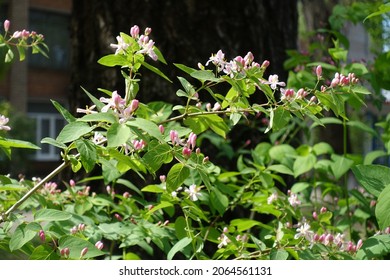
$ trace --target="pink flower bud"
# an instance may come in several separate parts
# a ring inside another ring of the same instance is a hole
[[[177,144],[179,143],[178,136],[178,132],[175,130],[171,130],[170,133],[170,137],[172,144]]]
[[[314,242],[315,241],[319,241],[320,237],[316,232],[313,237]]]
[[[75,226],[71,228],[70,231],[71,234],[76,234],[78,230],[79,229]]]
[[[38,234],[40,239],[41,239],[42,242],[46,241],[45,240],[45,234],[43,230],[40,230]]]
[[[211,104],[209,103],[206,104],[206,109],[207,111],[211,111]]]
[[[114,216],[117,220],[121,222],[123,220],[121,216],[117,213],[115,213]]]
[[[192,151],[195,148],[196,144],[197,135],[195,133],[191,132],[188,138],[187,145]]]
[[[86,226],[86,225],[82,223],[78,225],[78,230],[80,231],[84,231]]]
[[[159,125],[159,130],[161,133],[162,134],[163,134],[165,129],[163,125]]]
[[[169,224],[169,220],[166,220],[163,224],[163,226],[167,226]]]
[[[263,68],[267,68],[270,64],[271,63],[267,60],[264,60],[261,66]]]
[[[320,79],[322,74],[322,66],[320,65],[319,64],[316,68],[316,74],[318,79]]]
[[[221,107],[220,103],[216,102],[213,107],[212,110],[213,111],[218,111],[222,108]]]
[[[144,33],[147,37],[152,31],[152,28],[148,27],[146,27]]]
[[[321,207],[320,212],[322,214],[327,212],[327,208],[325,207]]]
[[[124,192],[123,195],[123,197],[127,199],[128,198],[131,196],[129,192]]]
[[[254,55],[250,52],[248,52],[244,58],[245,64],[245,65],[249,65],[254,59]]]
[[[108,184],[108,186],[106,186],[106,190],[108,194],[111,194],[111,188]]]
[[[356,250],[358,250],[362,247],[363,243],[362,239],[359,239],[356,246]]]
[[[30,32],[24,29],[21,33],[21,36],[25,39],[27,39],[29,37],[30,33]]]
[[[134,112],[136,109],[137,111],[137,109],[139,105],[139,101],[137,99],[133,99],[130,104],[131,112]]]
[[[138,38],[139,34],[139,30],[140,31],[138,26],[137,25],[133,25],[135,26],[131,27],[130,32],[131,37],[136,38]]]
[[[60,250],[60,252],[61,256],[65,256],[63,257],[68,258],[70,253],[70,249],[67,247],[66,247]]]
[[[84,257],[87,253],[88,252],[88,248],[86,247],[85,247],[81,250],[80,257],[80,258]]]
[[[205,158],[204,156],[202,163],[203,161],[203,164],[207,163],[209,161],[209,157],[207,155]]]
[[[72,178],[69,182],[70,187],[75,187],[76,185],[75,181],[74,181]]]
[[[161,183],[162,181],[162,183],[166,181],[166,176],[164,175],[160,175],[160,178],[159,176]]]
[[[20,31],[15,31],[12,36],[13,38],[17,38],[16,39],[21,37],[22,36],[22,32]]]
[[[201,152],[200,148],[197,148],[195,152],[196,152],[196,153],[198,156]]]
[[[387,227],[384,232],[386,233],[384,234],[390,234],[390,227]]]
[[[8,32],[10,25],[10,21],[9,20],[5,20],[4,23],[4,28],[5,32]]]
[[[100,250],[102,250],[104,246],[103,242],[102,241],[98,241],[95,243],[95,247]]]
[[[182,152],[183,156],[188,157],[191,155],[191,149],[187,147],[183,147],[183,148]]]
[[[318,214],[314,211],[312,214],[314,220],[317,220],[318,218]]]

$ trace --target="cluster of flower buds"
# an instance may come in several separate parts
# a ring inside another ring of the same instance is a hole
[[[254,57],[252,53],[248,52],[244,57],[240,56],[236,56],[233,60],[227,61],[225,58],[225,54],[220,49],[216,54],[212,54],[208,61],[207,61],[205,66],[207,66],[211,63],[217,67],[218,72],[223,72],[233,78],[237,74],[243,74],[250,69],[255,68],[261,68],[265,69],[269,65],[269,61],[264,61],[261,65],[254,61]],[[198,66],[200,69],[204,69],[203,65],[199,63]]]
[[[67,247],[63,248],[60,250],[60,255],[66,258],[69,258],[70,253],[70,249]]]
[[[191,132],[188,137],[187,141],[180,139],[178,132],[175,130],[171,130],[169,134],[170,136],[171,143],[175,146],[179,145],[184,147],[183,148],[182,153],[185,157],[190,157],[193,150],[195,149],[196,145],[197,136],[195,133]],[[198,148],[197,147],[196,152],[198,154],[200,153],[200,149]]]
[[[41,194],[46,195],[50,194],[51,195],[58,194],[56,193],[61,193],[61,189],[57,189],[58,186],[57,183],[53,182],[49,182],[45,183],[41,190],[40,189]]]
[[[356,244],[355,244],[351,241],[346,242],[344,239],[344,234],[337,233],[339,234],[334,235],[330,233],[324,233],[320,235],[316,233],[313,237],[313,242],[318,243],[320,243],[324,245],[329,246],[335,245],[340,251],[343,251],[353,253],[360,249],[363,244],[363,242],[360,238]]]
[[[354,73],[348,73],[348,75],[346,76],[337,72],[332,80],[330,84],[330,87],[333,88],[339,86],[347,86],[349,85],[358,83],[359,79],[357,78],[356,77]]]
[[[149,27],[146,28],[143,34],[140,35],[140,30],[138,26],[134,25],[130,30],[130,36],[135,39],[140,48],[136,52],[136,53],[149,55],[148,56],[157,62],[158,57],[154,50],[154,46],[155,42],[148,37],[153,30]],[[121,36],[116,36],[117,44],[110,44],[111,47],[116,49],[115,53],[116,55],[121,54],[125,54],[131,45],[126,39]]]
[[[78,224],[78,225],[71,228],[70,231],[71,234],[76,234],[76,233],[84,231],[86,227],[86,225],[82,223]]]
[[[43,41],[44,37],[42,34],[38,34],[38,33],[34,31],[29,31],[24,29],[21,31],[14,31],[12,35],[9,36],[5,43],[22,46],[23,47],[28,47],[36,44]],[[3,24],[4,30],[7,34],[9,33],[10,29],[11,22],[9,20],[5,20]],[[27,43],[27,39],[28,41],[29,39],[33,40],[29,43]],[[18,40],[15,43],[14,40]]]

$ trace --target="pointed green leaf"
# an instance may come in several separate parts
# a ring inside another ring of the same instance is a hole
[[[192,242],[192,239],[188,237],[184,237],[184,238],[180,240],[173,246],[169,252],[168,251],[167,258],[168,260],[172,260],[172,259],[176,253],[182,250]]]
[[[384,231],[385,228],[390,226],[390,185],[387,185],[380,194],[378,198],[377,204],[375,209],[375,213],[378,223],[380,229]]]
[[[334,154],[333,155],[332,153],[331,158],[333,162],[331,166],[331,170],[333,174],[337,180],[341,178],[353,165],[354,164],[353,160],[346,158],[346,157]]]
[[[125,144],[131,135],[131,131],[129,127],[125,124],[115,123],[113,123],[110,127],[107,132],[107,143],[108,147],[117,147],[122,145]]]
[[[150,170],[153,173],[157,171],[163,164],[168,163],[172,161],[173,157],[170,146],[168,144],[164,143],[160,144],[160,143],[156,141],[152,141],[148,146],[148,150],[144,156],[143,155],[143,159],[146,164]]]
[[[84,248],[88,248],[88,250],[85,256],[83,256],[83,259],[92,258],[106,254],[103,251],[99,250],[90,242],[83,239],[79,237],[68,235],[62,237],[58,240],[59,246],[59,250],[66,248],[69,248],[70,255],[69,256],[70,259],[80,259],[81,253],[81,252]]]
[[[368,260],[380,259],[381,257],[389,254],[390,252],[390,235],[376,235],[378,236],[373,236],[364,241],[362,246],[358,252],[357,251],[356,257],[357,259]]]
[[[60,221],[69,220],[72,216],[73,215],[67,212],[54,209],[40,209],[34,214],[34,218],[36,222],[49,221]]]
[[[59,134],[55,141],[57,141],[61,143],[66,143],[71,142],[78,139],[86,134],[90,133],[94,128],[89,126],[87,123],[81,122],[71,122],[65,126]]]
[[[63,116],[65,120],[69,123],[76,121],[76,118],[67,110],[59,103],[53,100],[51,100],[51,101],[59,113]]]
[[[390,168],[386,166],[376,165],[359,165],[352,168],[352,170],[356,178],[362,187],[366,189],[370,193],[376,197],[380,197],[379,196],[386,186],[390,185]]]
[[[168,193],[174,191],[183,184],[183,182],[187,179],[190,174],[190,171],[188,167],[181,163],[178,163],[173,166],[172,167],[168,173],[166,181],[167,189]]]
[[[295,161],[293,167],[294,173],[294,177],[298,177],[298,176],[311,170],[314,166],[316,162],[316,157],[312,154],[310,154],[306,156],[298,156]]]
[[[93,168],[97,159],[97,153],[95,145],[90,141],[84,139],[80,139],[76,141],[76,145],[77,149],[80,154],[80,159],[83,166],[86,172],[89,173]]]

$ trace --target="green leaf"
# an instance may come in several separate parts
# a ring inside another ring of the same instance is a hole
[[[387,227],[390,226],[390,185],[387,185],[379,195],[375,210],[375,213],[378,223],[380,229],[383,230]]]
[[[23,224],[19,225],[15,230],[11,236],[11,238],[9,242],[9,247],[11,251],[11,252],[17,250],[21,248],[35,237],[36,237],[41,227],[39,224],[34,222],[35,223]]]
[[[59,103],[53,100],[51,100],[54,106],[57,110],[64,118],[68,123],[70,123],[76,121],[76,118]]]
[[[274,164],[276,165],[271,165],[267,167],[267,170],[270,170],[278,173],[285,174],[289,175],[294,176],[294,172],[289,168],[286,166],[282,164]]]
[[[273,248],[270,253],[270,259],[273,260],[287,260],[289,256],[289,254],[286,250],[282,249],[279,249]]]
[[[144,156],[143,157],[144,162],[147,164],[149,170],[153,173],[157,171],[163,164],[171,162],[173,158],[173,156],[171,152],[171,149],[169,145],[165,143],[160,144],[158,141],[152,141],[148,146],[148,150]]]
[[[29,258],[29,260],[58,260],[59,258],[54,248],[43,243],[43,245],[40,245],[34,249]]]
[[[198,70],[194,72],[193,72],[189,75],[194,78],[197,79],[202,82],[208,81],[219,82],[220,80],[219,78],[215,77],[215,74],[210,70]]]
[[[229,204],[229,200],[227,196],[221,193],[217,188],[213,188],[213,189],[210,194],[210,198],[211,204],[219,213],[221,215],[223,215],[225,212]]]
[[[188,74],[190,74],[197,71],[197,69],[192,68],[182,64],[174,63],[174,67],[175,66],[184,72]]]
[[[84,248],[88,248],[88,250],[85,256],[83,256],[84,259],[97,257],[105,254],[104,252],[99,250],[91,243],[90,242],[78,237],[74,236],[67,235],[62,237],[58,240],[59,246],[58,250],[61,250],[65,248],[69,248],[70,255],[69,256],[70,259],[80,259],[80,256],[81,252]]]
[[[162,201],[162,202],[152,207],[153,208],[146,213],[149,215],[150,215],[156,211],[161,209],[173,206],[173,204],[167,201]]]
[[[54,209],[40,209],[34,214],[34,218],[36,222],[49,221],[62,221],[69,220],[72,216],[72,214],[67,212]]]
[[[348,121],[347,124],[348,126],[359,129],[370,134],[375,137],[379,136],[378,135],[376,131],[374,129],[360,121]]]
[[[293,166],[294,176],[295,178],[302,174],[307,172],[311,170],[314,166],[316,162],[316,157],[312,154],[310,154],[306,156],[298,156],[295,161]]]
[[[23,61],[25,58],[25,51],[24,47],[20,46],[17,45],[17,49],[19,54],[19,61]]]
[[[121,66],[125,66],[129,64],[129,63],[127,60],[126,56],[120,54],[116,55],[114,54],[111,54],[104,56],[97,61],[100,64],[108,67]]]
[[[65,126],[59,134],[55,141],[57,141],[61,143],[66,143],[71,142],[78,139],[84,135],[89,133],[93,131],[94,127],[90,127],[87,123],[81,122],[71,122]]]
[[[331,165],[331,170],[333,174],[337,180],[341,178],[353,165],[354,164],[353,160],[346,158],[346,157],[334,154],[332,154],[331,157],[333,163]]]
[[[378,151],[372,151],[366,154],[365,158],[364,156],[364,160],[363,164],[366,165],[371,165],[377,158],[389,155],[384,151],[380,150],[376,150]]]
[[[291,192],[296,193],[297,193],[301,192],[311,186],[310,185],[310,184],[306,182],[298,182],[294,184],[291,188]]]
[[[107,146],[110,147],[117,147],[122,145],[125,144],[131,135],[131,131],[129,127],[125,124],[115,123],[113,123],[110,127],[107,132]]]
[[[321,142],[319,143],[318,143],[313,146],[313,150],[315,154],[315,155],[320,156],[318,155],[328,154],[332,154],[334,151],[331,145],[325,142]]]
[[[249,219],[243,218],[241,219],[235,219],[231,220],[230,225],[236,227],[238,232],[243,232],[255,226],[261,226],[262,224],[261,222]]]
[[[97,153],[95,145],[90,141],[84,139],[80,139],[76,141],[76,145],[77,149],[80,154],[80,159],[83,166],[86,172],[89,173],[94,168],[97,158]]]
[[[157,125],[153,122],[152,121],[140,118],[134,118],[136,119],[132,119],[126,122],[126,125],[133,127],[136,127],[144,131],[149,135],[161,141],[163,141],[163,138],[161,133]]]
[[[373,236],[364,241],[363,245],[362,246],[357,253],[356,256],[357,259],[366,260],[378,259],[381,257],[390,253],[390,235],[376,235],[378,236]]]
[[[166,80],[172,83],[172,81],[162,72],[157,68],[145,62],[142,62],[142,65],[149,70],[160,76]]]
[[[67,147],[66,145],[54,139],[49,137],[46,137],[41,140],[41,143],[46,144],[47,144],[57,147],[61,149],[66,149]]]
[[[310,130],[311,129],[319,125],[335,124],[339,124],[341,125],[343,124],[342,120],[338,119],[339,118],[330,117],[320,118],[321,123],[314,123],[310,126]]]
[[[166,180],[167,190],[169,193],[176,190],[177,188],[181,186],[183,182],[187,179],[190,174],[190,171],[188,167],[181,163],[178,163],[173,166],[172,167],[168,173],[167,176]]]
[[[21,140],[5,138],[0,138],[0,147],[7,148],[18,148],[35,149],[39,149],[41,148],[29,142]]]
[[[105,184],[107,184],[119,178],[122,174],[117,168],[117,161],[113,160],[108,160],[101,158],[98,160],[101,162],[102,166],[102,173],[104,180]]]
[[[111,113],[107,112],[102,112],[98,113],[88,114],[78,119],[78,121],[89,122],[102,122],[113,123],[117,121],[116,117]]]
[[[377,165],[358,165],[352,168],[353,172],[360,185],[367,191],[376,197],[380,197],[379,196],[386,186],[390,185],[390,168],[385,166]]]
[[[189,245],[192,241],[192,239],[188,237],[184,237],[175,244],[168,253],[167,255],[167,259],[169,260],[173,260],[172,259],[176,253],[182,250]]]
[[[270,148],[269,153],[271,158],[278,161],[279,162],[281,162],[287,157],[295,156],[296,154],[296,153],[295,149],[291,146],[287,144],[282,144],[280,145],[274,146]]]
[[[289,122],[291,120],[291,116],[290,112],[281,107],[278,107],[278,108],[274,110],[273,123],[272,129],[275,131],[285,127]]]
[[[164,191],[164,189],[158,185],[148,185],[141,189],[142,192],[160,193],[163,193]]]
[[[87,95],[99,111],[106,105],[103,103],[98,99],[86,90],[85,88],[81,87],[85,94],[86,93]]]
[[[11,48],[9,48],[5,56],[5,61],[3,62],[8,63],[12,62],[12,61],[14,58],[14,53],[13,53]]]

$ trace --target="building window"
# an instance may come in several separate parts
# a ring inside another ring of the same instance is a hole
[[[49,59],[40,55],[33,55],[29,57],[29,65],[33,67],[38,67],[42,68],[63,70],[69,68],[70,56],[70,33],[69,29],[70,19],[69,15],[39,10],[31,9],[29,15],[29,29],[44,35],[45,39],[45,43],[49,49],[48,56],[49,54]]]
[[[34,159],[38,161],[58,161],[60,158],[60,149],[51,145],[45,144],[41,144],[41,140],[46,137],[49,137],[55,139],[59,133],[65,125],[65,121],[63,117],[56,110],[52,104],[48,103],[28,103],[28,114],[31,119],[35,120],[35,126],[36,130],[35,139],[35,143],[42,148],[35,152]]]

